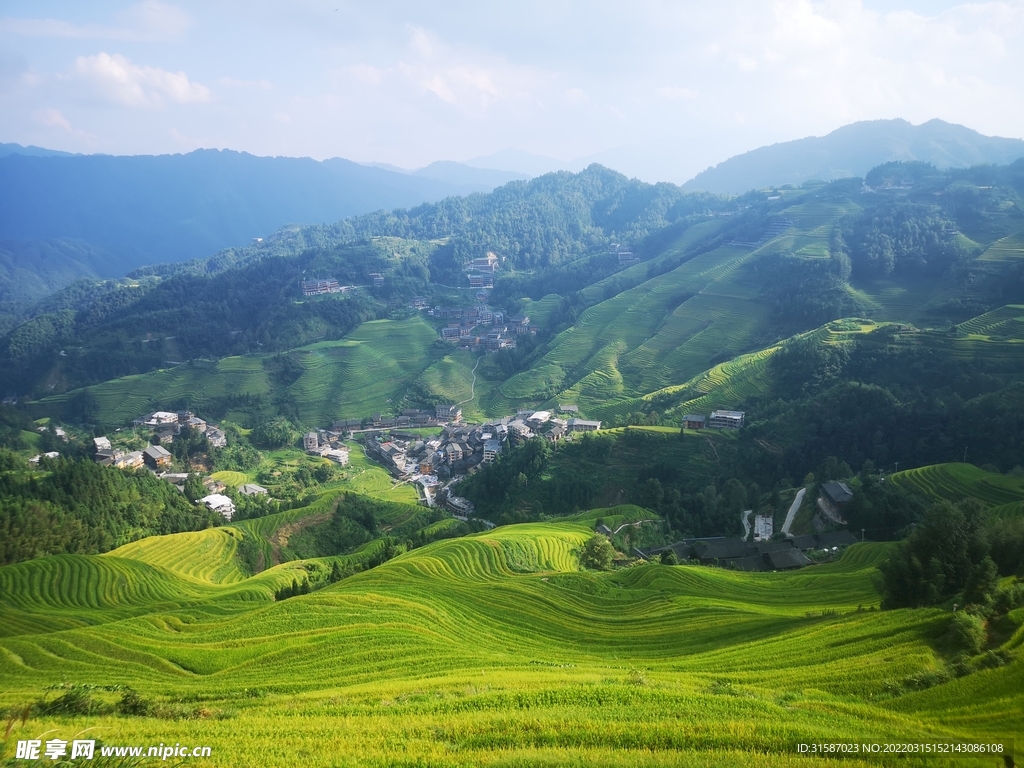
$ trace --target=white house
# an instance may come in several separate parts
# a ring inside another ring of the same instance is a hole
[[[210,494],[199,501],[213,511],[220,513],[226,520],[231,520],[235,511],[234,504],[230,498],[221,494]]]

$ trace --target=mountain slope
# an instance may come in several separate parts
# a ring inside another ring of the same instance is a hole
[[[786,184],[799,185],[810,179],[828,180],[851,177],[863,177],[869,169],[887,162],[915,160],[930,163],[940,168],[960,168],[983,164],[1008,164],[1024,155],[1024,140],[985,136],[968,128],[935,119],[917,126],[900,119],[857,122],[838,129],[822,137],[810,137],[759,148],[731,158],[702,172],[683,185],[684,189],[736,194],[750,190]]]
[[[329,222],[375,210],[407,207],[448,196],[492,189],[490,181],[468,178],[456,182],[363,166],[340,158],[318,162],[308,158],[259,157],[232,151],[198,150],[185,155],[139,156],[32,156],[15,152],[0,158],[0,239],[76,238],[106,250],[135,266],[204,257],[229,246],[243,245],[286,224]]]

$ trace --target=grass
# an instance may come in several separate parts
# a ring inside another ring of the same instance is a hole
[[[1024,502],[1024,477],[1008,476],[985,471],[973,465],[964,463],[945,463],[901,471],[891,476],[892,481],[902,485],[906,485],[933,497],[954,501],[967,497],[976,498],[993,507],[1010,507]]]
[[[227,554],[181,546],[177,572],[152,563],[155,551],[171,548],[172,536],[99,557],[50,558],[0,569],[0,620],[20,619],[20,630],[0,639],[0,706],[18,705],[53,683],[128,685],[158,702],[198,702],[208,717],[178,721],[110,715],[35,718],[12,730],[11,740],[46,732],[62,739],[90,727],[110,743],[202,743],[214,748],[209,765],[461,765],[825,765],[793,753],[797,741],[974,738],[1024,734],[1022,661],[911,694],[901,681],[943,663],[934,643],[948,619],[940,610],[867,611],[878,602],[874,573],[887,545],[854,545],[838,563],[787,573],[739,573],[711,568],[645,565],[609,573],[580,572],[577,557],[596,517],[631,519],[644,510],[621,507],[591,511],[574,522],[522,524],[426,546],[318,592],[274,603],[270,588],[303,566],[292,562],[240,581],[214,579]],[[60,588],[74,568],[75,594]],[[47,617],[34,625],[20,618],[32,611]],[[253,520],[250,528],[276,524]]]

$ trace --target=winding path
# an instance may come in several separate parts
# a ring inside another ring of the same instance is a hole
[[[795,516],[801,505],[807,488],[801,488],[798,492],[794,500],[789,509],[784,523],[782,529],[783,534],[787,536],[792,536],[789,532]]]
[[[479,355],[472,371],[471,394],[470,398],[466,399],[454,405],[460,406],[475,399],[475,393],[476,371],[479,364],[483,357],[483,355]]]

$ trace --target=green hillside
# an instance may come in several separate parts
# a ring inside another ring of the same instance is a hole
[[[576,552],[591,532],[585,524],[517,525],[424,547],[314,593],[275,603],[272,587],[305,565],[293,562],[241,581],[211,581],[231,547],[183,543],[169,560],[196,561],[171,570],[144,559],[171,542],[142,542],[107,556],[34,561],[1,569],[0,622],[7,630],[0,642],[1,706],[19,706],[55,684],[134,687],[156,716],[39,714],[13,727],[9,741],[45,732],[69,737],[85,727],[97,729],[107,743],[199,743],[212,746],[212,766],[264,763],[300,754],[307,765],[824,765],[795,755],[796,742],[1002,738],[1024,734],[1024,671],[1012,638],[1003,643],[1010,664],[941,683],[945,657],[937,641],[949,618],[939,609],[877,611],[875,567],[886,551],[885,545],[857,545],[839,562],[791,573],[742,574],[712,568],[645,565],[610,573],[579,572]],[[117,690],[85,688],[85,694],[100,703],[118,701]],[[74,572],[75,594],[60,590]],[[116,595],[108,585],[122,580]]]
[[[960,463],[946,463],[901,471],[891,476],[893,482],[911,487],[929,496],[955,501],[966,497],[978,499],[993,507],[1009,507],[1024,502],[1024,476],[1008,476],[986,471],[970,464]]]
[[[414,382],[432,362],[435,331],[418,316],[403,320],[382,320],[363,323],[344,340],[320,342],[292,350],[287,357],[299,366],[296,380],[287,382],[274,377],[275,356],[228,357],[213,363],[198,361],[151,373],[121,378],[88,388],[96,401],[96,422],[109,427],[126,423],[148,411],[181,402],[202,413],[226,415],[248,422],[254,403],[256,414],[277,412],[274,403],[284,400],[293,406],[300,420],[310,426],[328,424],[339,418],[361,418],[377,412],[392,412]],[[61,409],[74,402],[75,392],[44,399],[38,407],[43,410]]]

